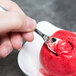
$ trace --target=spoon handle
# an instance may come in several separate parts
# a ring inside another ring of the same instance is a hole
[[[48,36],[44,34],[36,28],[35,31],[36,33],[42,37],[45,42],[48,40]]]
[[[4,12],[7,11],[9,11],[1,6],[0,7],[0,11]]]
[[[37,29],[33,30],[42,37],[45,35],[42,33],[42,32]]]

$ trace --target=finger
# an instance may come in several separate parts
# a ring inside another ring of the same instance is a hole
[[[23,33],[24,40],[31,42],[34,38],[33,32],[29,32],[31,33]]]
[[[0,49],[0,58],[5,58],[8,54],[9,56],[9,52],[10,54],[13,49],[10,41],[8,36],[4,36],[6,37],[1,38],[1,42]]]
[[[1,20],[2,22],[1,23],[2,23],[2,25],[0,24],[0,26],[3,26],[3,25],[6,24],[6,26],[5,27],[9,28],[5,30],[5,28],[4,28],[4,34],[5,32],[9,32],[9,31],[17,31],[18,32],[19,31],[19,32],[23,32],[24,31],[26,32],[26,31],[32,31],[35,28],[36,22],[34,20],[26,16],[22,10],[19,7],[16,3],[10,0],[0,0],[0,6],[4,7],[5,8],[8,9],[9,11],[15,11],[13,13],[7,12],[7,13],[4,13],[3,12],[2,13],[0,12],[1,15],[0,16],[2,20]],[[1,31],[3,32],[2,30],[3,30],[3,27]],[[7,22],[5,23],[5,21]],[[3,16],[3,15],[5,15]],[[10,19],[12,19],[10,20]],[[2,18],[3,17],[3,18]],[[7,18],[8,18],[8,19]],[[10,22],[9,22],[10,21]],[[9,23],[8,22],[9,22]],[[4,24],[3,23],[4,23]],[[13,24],[12,23],[13,23]],[[12,25],[11,25],[12,24]],[[10,27],[11,27],[11,28]],[[27,29],[27,30],[26,30]]]
[[[11,36],[11,41],[13,48],[19,50],[22,46],[22,42],[23,44],[22,39],[22,37],[20,33],[13,33]]]
[[[14,12],[0,12],[0,34],[10,32],[26,32],[33,31],[35,28],[36,23],[35,20],[32,19],[26,16],[22,15],[18,14],[20,13]]]

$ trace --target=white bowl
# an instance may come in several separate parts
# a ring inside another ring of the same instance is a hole
[[[39,59],[39,56],[41,48],[44,42],[43,40],[39,35],[34,32],[34,40],[31,42],[26,42],[20,51],[18,55],[18,62],[20,69],[25,73],[23,74],[27,74],[29,76],[42,76],[39,72],[39,70],[41,67]],[[37,24],[37,29],[38,29],[45,34],[50,36],[55,32],[62,29],[58,28],[52,24],[46,21],[42,21]],[[39,74],[41,75],[38,75]]]

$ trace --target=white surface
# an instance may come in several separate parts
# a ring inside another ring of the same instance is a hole
[[[22,71],[30,76],[37,76],[39,70],[41,66],[40,67],[39,58],[40,51],[44,41],[43,40],[39,35],[34,32],[34,38],[33,42],[26,42],[23,47],[20,51],[18,57],[18,63]],[[39,22],[37,25],[37,27],[39,30],[47,35],[51,36],[53,33],[59,30],[61,30],[61,29],[56,27],[50,23],[45,21],[41,21],[43,22]]]

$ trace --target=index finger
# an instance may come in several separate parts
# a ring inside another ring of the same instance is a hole
[[[15,30],[15,32],[18,31],[20,32],[20,30],[21,30],[21,32],[23,31],[23,32],[26,32],[27,29],[27,32],[29,32],[29,30],[32,30],[33,31],[34,28],[35,28],[35,24],[36,22],[33,19],[29,18],[24,13],[15,2],[8,0],[5,1],[5,0],[0,0],[0,6],[1,6],[3,7],[9,11],[4,13],[4,12],[0,12],[0,15],[2,18],[1,18],[1,24],[2,25],[1,28],[3,31],[0,32],[3,32],[4,31],[4,32],[9,32],[13,30]],[[7,25],[7,29],[6,28],[3,28],[5,26],[6,27],[5,25]],[[28,25],[30,25],[29,28],[28,28]],[[26,28],[26,25],[27,25],[27,28]],[[10,18],[12,19],[10,20]],[[5,20],[5,23],[4,23]],[[17,29],[20,29],[20,30]],[[17,26],[17,25],[19,25]],[[21,28],[23,28],[21,29]],[[23,29],[25,29],[23,30]],[[10,22],[9,22],[10,21]],[[24,27],[25,27],[25,28]],[[27,28],[28,28],[28,29]]]

